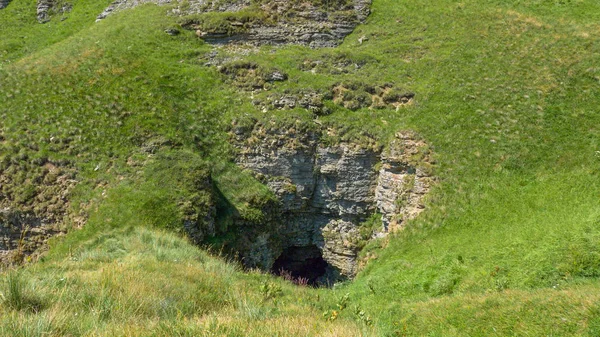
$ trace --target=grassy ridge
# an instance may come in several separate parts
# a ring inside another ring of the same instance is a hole
[[[574,1],[374,1],[372,16],[335,50],[314,50],[291,46],[273,52],[267,47],[248,58],[259,64],[284,70],[291,79],[270,89],[275,92],[305,88],[324,90],[341,81],[358,79],[373,85],[391,82],[416,93],[415,104],[401,110],[348,110],[333,106],[333,113],[318,120],[343,129],[341,137],[361,139],[367,133],[383,143],[399,129],[414,128],[429,141],[438,157],[437,175],[440,179],[426,212],[403,232],[369,246],[364,254],[374,258],[353,283],[318,291],[289,287],[263,276],[242,274],[226,265],[208,274],[199,261],[188,273],[177,274],[181,265],[169,259],[160,260],[154,243],[137,242],[135,237],[176,240],[169,235],[140,228],[105,233],[106,228],[137,226],[177,228],[179,198],[191,193],[168,168],[137,174],[140,168],[127,162],[145,162],[148,154],[138,149],[169,142],[213,171],[224,194],[242,209],[247,200],[266,191],[228,168],[223,129],[230,119],[248,116],[279,121],[314,118],[304,111],[261,113],[246,96],[224,85],[215,69],[203,67],[199,57],[211,49],[186,32],[174,38],[162,32],[176,20],[164,15],[164,8],[147,6],[115,15],[93,25],[94,11],[107,5],[104,0],[76,4],[68,19],[41,26],[34,22],[32,2],[15,0],[0,15],[0,33],[0,56],[5,60],[0,71],[2,131],[5,138],[0,155],[15,157],[21,153],[67,160],[79,170],[83,181],[75,200],[101,206],[92,215],[89,229],[71,234],[51,250],[48,261],[21,271],[41,295],[39,312],[2,305],[8,334],[33,326],[40,332],[108,335],[124,327],[134,335],[163,334],[177,330],[182,335],[205,334],[287,333],[286,326],[306,327],[289,335],[356,335],[361,332],[377,335],[536,335],[597,334],[597,298],[584,295],[596,291],[600,274],[600,218],[598,177],[600,138],[598,45],[600,9],[596,1]],[[69,295],[89,286],[89,295],[102,294],[103,282],[122,283],[116,270],[139,282],[149,298],[162,290],[153,280],[170,271],[180,288],[166,291],[176,299],[165,313],[145,299],[118,295],[139,293],[137,289],[109,288],[108,323],[103,323],[96,303],[77,308],[87,318],[79,325],[69,326],[72,297],[49,300],[61,291]],[[314,74],[300,69],[304,61],[341,56],[366,64],[346,74],[327,71]],[[283,287],[286,300],[260,303],[263,280]],[[241,304],[205,290],[244,287],[248,299]],[[168,252],[188,259],[201,254],[182,242]],[[74,274],[81,282],[58,287],[44,283]],[[69,260],[73,249],[90,255],[82,260]],[[49,143],[50,138],[73,138],[66,145]],[[349,293],[349,305],[340,311],[341,298]],[[292,304],[295,297],[308,303],[298,308]],[[140,308],[117,308],[130,301]],[[101,276],[104,264],[115,273]],[[17,38],[22,35],[36,36],[35,40]],[[108,234],[114,243],[101,243]],[[126,319],[132,312],[139,322]],[[372,319],[374,331],[364,324]],[[145,264],[144,251],[152,251]]]
[[[362,328],[351,321],[328,322],[318,318],[320,314],[312,305],[315,295],[305,289],[299,289],[278,279],[256,273],[244,274],[240,268],[222,259],[209,256],[182,239],[166,232],[127,228],[103,233],[89,241],[83,242],[64,259],[55,259],[51,262],[40,262],[22,271],[9,271],[5,279],[13,285],[3,289],[4,300],[0,310],[0,335],[5,336],[78,336],[82,335],[105,336],[260,336],[266,333],[270,335],[312,335],[323,332],[330,336],[360,335]]]
[[[38,24],[36,20],[36,8],[37,2],[33,0],[25,1],[15,1],[9,6],[0,12],[3,36],[0,51],[0,67],[13,61],[41,50],[67,38],[87,27],[93,25],[95,18],[111,1],[78,1],[71,12],[42,25]]]

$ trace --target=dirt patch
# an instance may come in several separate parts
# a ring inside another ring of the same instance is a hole
[[[225,76],[226,82],[239,88],[247,90],[258,90],[267,89],[273,83],[287,80],[288,76],[287,74],[275,68],[269,68],[263,67],[251,62],[240,62],[227,63],[219,68],[220,73]]]
[[[42,157],[29,158],[27,154],[20,152],[15,154],[5,154],[0,161],[0,262],[16,263],[21,262],[28,256],[39,251],[50,237],[66,232],[66,222],[78,227],[85,217],[69,213],[70,206],[69,199],[72,190],[77,185],[76,170],[65,160],[50,161]]]

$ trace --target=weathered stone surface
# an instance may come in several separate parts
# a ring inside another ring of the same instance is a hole
[[[267,14],[269,20],[255,21],[247,23],[231,22],[231,26],[242,27],[236,33],[219,31],[204,31],[193,23],[189,24],[188,28],[195,30],[198,36],[210,43],[221,44],[236,44],[240,43],[258,46],[266,44],[272,45],[295,44],[306,45],[313,48],[334,47],[340,44],[344,37],[351,33],[358,24],[366,19],[370,12],[371,0],[354,0],[349,4],[332,2],[327,8],[315,6],[310,1],[304,2],[293,2],[281,0],[264,1],[260,6],[260,10]],[[183,5],[179,5],[171,12],[176,15],[186,15],[210,12],[236,12],[248,8],[252,2],[247,0],[213,2],[204,0],[190,0]],[[98,16],[96,20],[102,20],[115,11],[131,8],[147,3],[152,3],[160,5],[171,4],[173,0],[116,0]]]
[[[323,258],[332,266],[338,270],[341,275],[352,276],[357,272],[357,265],[356,260],[358,252],[357,240],[359,233],[356,224],[342,220],[333,220],[326,225],[322,230],[322,234],[324,238],[325,244],[323,248]]]
[[[385,231],[392,231],[401,226],[404,220],[413,219],[424,209],[423,198],[430,189],[433,179],[427,169],[432,161],[427,144],[417,139],[413,133],[409,132],[397,133],[396,138],[382,155],[382,163],[375,195],[378,210],[382,215],[383,226]]]
[[[378,154],[372,150],[353,146],[349,144],[341,144],[334,147],[318,147],[315,155],[317,168],[315,192],[312,199],[312,206],[334,215],[341,216],[355,216],[360,217],[373,211],[373,194],[376,178],[376,173],[373,169],[378,160]]]
[[[266,44],[273,45],[296,44],[309,46],[313,48],[334,47],[340,44],[344,37],[350,34],[358,24],[366,19],[370,12],[371,0],[354,0],[350,6],[334,8],[321,8],[313,5],[309,2],[297,3],[287,1],[277,0],[263,3],[260,8],[274,18],[274,22],[269,23],[263,22],[254,22],[248,25],[242,33],[230,35],[224,35],[219,33],[205,32],[202,36],[207,42],[220,44],[227,43],[243,43],[257,46]]]
[[[169,0],[116,0],[107,7],[102,13],[97,16],[97,21],[101,20],[105,18],[114,12],[121,10],[133,8],[147,3],[152,3],[160,5],[169,4],[173,1]]]
[[[248,0],[213,1],[201,0],[191,0],[182,5],[177,6],[173,11],[174,14],[179,15],[183,15],[198,14],[208,12],[236,12],[248,7],[252,3]],[[104,19],[111,14],[122,10],[134,8],[141,5],[146,4],[167,5],[177,2],[173,0],[117,0],[112,3],[97,17],[97,21]]]
[[[8,4],[12,1],[10,0],[0,0],[0,9],[2,9],[8,6]]]
[[[275,82],[284,81],[288,79],[288,75],[280,70],[275,68],[267,68],[251,62],[232,62],[218,67],[220,73],[225,77],[227,82],[241,89],[248,90],[261,90],[266,89],[267,86]]]
[[[37,19],[40,23],[44,23],[49,21],[52,13],[66,13],[70,11],[72,7],[71,4],[57,1],[58,0],[37,0]]]
[[[237,12],[245,9],[252,4],[252,0],[232,0],[222,1],[200,0],[193,0],[182,6],[178,6],[174,11],[174,13],[179,14],[198,14],[208,12]]]
[[[350,81],[352,82],[339,83],[333,86],[332,90],[333,102],[350,110],[357,110],[361,108],[378,109],[386,108],[399,110],[401,107],[411,103],[414,97],[414,93],[409,92],[396,87],[394,84],[388,83],[380,85],[371,85],[357,81]]]
[[[245,243],[245,247],[239,250],[247,266],[269,269],[279,254],[290,247],[304,247],[315,246],[321,249],[323,257],[332,268],[327,277],[342,278],[354,276],[357,271],[357,256],[361,237],[359,232],[360,224],[375,212],[382,213],[383,224],[379,232],[384,233],[399,228],[404,220],[414,218],[423,208],[423,197],[429,190],[433,178],[422,167],[430,160],[427,145],[410,133],[399,133],[391,144],[384,152],[352,143],[344,143],[328,146],[320,142],[322,129],[298,131],[294,128],[278,128],[258,123],[251,129],[234,127],[231,133],[232,139],[240,151],[236,163],[246,169],[250,170],[272,190],[281,203],[272,213],[278,215],[274,218],[275,224],[246,238],[254,244]]]
[[[41,23],[47,22],[49,19],[49,12],[52,7],[54,3],[54,0],[38,0],[37,5],[37,20]]]

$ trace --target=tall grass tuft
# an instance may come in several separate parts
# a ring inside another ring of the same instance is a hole
[[[6,306],[15,310],[21,310],[24,306],[24,293],[23,284],[21,280],[20,275],[16,272],[10,272],[7,276],[5,283],[5,289],[3,292],[3,301]]]
[[[8,308],[19,311],[24,310],[35,312],[37,313],[43,309],[43,301],[38,297],[28,292],[26,288],[26,283],[18,271],[10,271],[7,275],[3,285],[2,296],[3,304]]]

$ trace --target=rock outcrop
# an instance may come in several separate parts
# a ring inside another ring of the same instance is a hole
[[[237,17],[233,15],[221,24],[215,26],[205,25],[200,15],[184,24],[186,28],[195,30],[198,36],[208,42],[217,44],[232,43],[241,43],[257,46],[267,44],[272,45],[295,44],[306,45],[314,48],[325,47],[334,47],[340,44],[344,37],[351,33],[357,25],[365,20],[370,13],[371,0],[329,1],[324,4],[316,1],[309,1],[301,2],[278,0],[258,2],[258,5],[247,0],[219,1],[215,2],[203,0],[191,0],[177,6],[172,11],[173,15],[186,16],[214,12],[223,12],[236,13],[242,11],[252,11],[255,15]],[[145,3],[151,3],[162,5],[174,3],[170,0],[116,0],[98,16],[96,20],[102,20],[112,13],[120,10],[132,8]]]
[[[258,123],[251,129],[233,126],[231,136],[239,151],[236,164],[250,171],[270,188],[281,202],[274,212],[276,224],[254,234],[244,240],[251,240],[239,251],[248,267],[257,267],[269,270],[282,251],[293,248],[317,246],[328,265],[328,270],[319,281],[323,283],[354,276],[357,271],[356,261],[361,242],[400,227],[405,220],[413,218],[423,209],[423,198],[433,182],[427,168],[431,161],[428,147],[412,133],[399,133],[383,153],[378,147],[368,147],[357,143],[323,144],[320,139],[327,130],[296,130],[292,128],[278,128]],[[361,224],[375,213],[382,213],[382,225],[366,237],[360,232]]]
[[[0,0],[0,9],[6,8],[10,2],[12,0]]]
[[[107,7],[102,13],[97,16],[97,21],[101,20],[105,18],[114,12],[126,9],[130,9],[147,3],[151,3],[159,5],[169,4],[173,1],[169,0],[116,0]]]
[[[47,22],[49,19],[49,12],[53,5],[54,1],[52,0],[38,0],[37,5],[37,19],[40,23]]]
[[[50,19],[52,14],[58,14],[56,13],[63,14],[69,12],[73,6],[70,4],[62,1],[52,0],[37,0],[37,18],[38,22],[43,23],[48,22]]]
[[[423,198],[431,187],[430,166],[431,159],[429,155],[428,145],[424,142],[415,138],[412,133],[398,133],[388,148],[381,154],[381,168],[379,172],[378,183],[375,192],[375,197],[378,209],[382,215],[384,231],[392,231],[400,227],[405,219],[411,219],[417,216],[423,209]]]
[[[262,12],[266,14],[268,20],[256,20],[245,24],[244,29],[225,34],[225,32],[216,30],[203,30],[201,26],[190,26],[196,29],[199,36],[211,43],[243,43],[257,46],[266,44],[271,45],[297,44],[310,46],[311,48],[334,47],[340,44],[344,37],[350,34],[358,24],[364,21],[369,14],[371,0],[355,0],[350,2],[340,1],[332,1],[330,6],[325,8],[323,4],[315,5],[309,1],[298,3],[287,1],[277,0],[265,2],[260,6]]]

